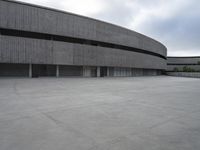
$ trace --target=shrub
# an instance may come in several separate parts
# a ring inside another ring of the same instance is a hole
[[[184,66],[183,68],[183,72],[195,72],[195,69],[193,69],[187,66]]]

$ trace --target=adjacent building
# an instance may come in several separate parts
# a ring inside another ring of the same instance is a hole
[[[200,56],[197,56],[193,57],[167,57],[167,71],[177,71],[175,72],[179,71],[179,72],[183,71],[187,71],[187,70],[192,72],[199,71],[200,71]]]

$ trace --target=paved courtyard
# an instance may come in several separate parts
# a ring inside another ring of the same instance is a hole
[[[171,77],[160,76],[158,77],[112,78],[40,78],[36,79],[20,78],[0,78],[0,150],[200,150],[200,79]]]

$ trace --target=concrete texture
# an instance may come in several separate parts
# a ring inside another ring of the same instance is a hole
[[[198,64],[198,63],[200,60],[200,56],[197,56],[193,57],[167,57],[167,63],[172,64]]]
[[[0,78],[0,149],[3,150],[199,150],[200,146],[200,83],[200,79],[160,76],[158,77],[117,78],[46,78],[32,79]]]
[[[90,39],[112,43],[121,44],[133,47],[144,49],[161,54],[166,57],[166,47],[159,42],[152,39],[148,37],[131,30],[126,29],[112,24],[90,18],[61,11],[53,9],[35,5],[16,2],[5,0],[0,0],[0,27],[5,28],[15,29],[29,31],[37,32],[54,34],[66,36],[78,37],[88,39]]]
[[[141,68],[158,69],[166,69],[166,60],[159,57],[154,56],[140,53],[133,52],[110,48],[105,48],[96,46],[92,46],[70,43],[64,42],[60,42],[44,40],[32,39],[16,37],[5,36],[1,35],[0,38],[0,63],[17,63],[30,64],[28,63],[35,64],[54,64],[71,65],[98,66],[102,66],[125,67]]]

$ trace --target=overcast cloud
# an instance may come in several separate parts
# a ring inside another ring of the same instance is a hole
[[[168,56],[191,56],[200,55],[200,0],[20,0],[22,1],[59,9],[74,13],[91,17],[112,23],[128,28],[149,36],[165,44],[168,49]]]

